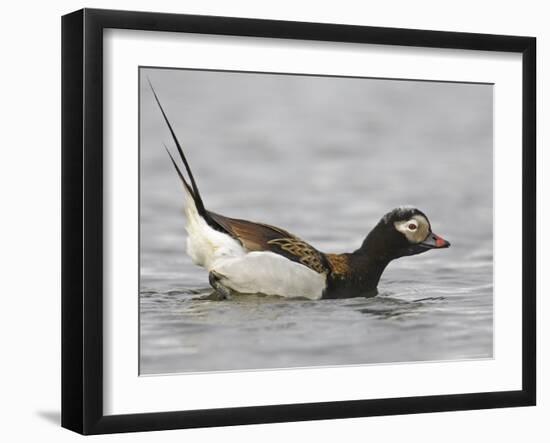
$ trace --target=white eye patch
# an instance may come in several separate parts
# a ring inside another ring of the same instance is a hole
[[[407,239],[410,243],[414,243],[416,244],[421,242],[428,236],[429,232],[429,224],[425,217],[420,215],[416,215],[409,220],[394,222],[395,229],[403,234]]]

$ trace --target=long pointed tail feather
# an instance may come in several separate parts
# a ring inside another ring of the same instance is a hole
[[[204,217],[208,215],[204,205],[190,167],[177,137],[169,121],[157,95],[150,80],[147,79],[159,108],[168,127],[181,159],[184,165],[190,180],[192,189],[192,195],[195,201],[199,214]],[[183,175],[181,175],[181,171],[177,169],[179,175],[183,180]],[[170,156],[175,167],[176,166],[175,162],[171,155]]]
[[[213,228],[221,232],[228,233],[229,235],[229,232],[213,219],[209,211],[206,210],[189,164],[177,137],[169,121],[157,95],[150,80],[147,79],[159,108],[168,127],[179,154],[189,178],[191,184],[188,183],[166,145],[164,146],[176,171],[186,190],[194,201],[198,214]]]
[[[163,142],[163,145],[175,169],[179,177],[187,191],[194,200],[194,195],[192,190],[182,173],[170,152],[166,145]]]

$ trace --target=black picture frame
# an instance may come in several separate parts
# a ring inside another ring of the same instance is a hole
[[[62,20],[62,426],[83,434],[93,434],[296,421],[536,405],[536,96],[536,38],[509,36],[282,21],[157,13],[83,9],[64,16]],[[103,146],[103,30],[108,28],[293,39],[506,52],[522,54],[523,83],[522,112],[522,198],[523,211],[522,254],[522,390],[510,391],[314,403],[118,415],[103,415],[103,297]]]

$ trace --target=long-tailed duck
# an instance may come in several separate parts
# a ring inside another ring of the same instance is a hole
[[[400,207],[389,212],[377,223],[357,250],[350,253],[336,254],[324,253],[287,231],[271,225],[223,216],[206,209],[187,159],[154,89],[151,84],[152,92],[170,132],[188,177],[188,182],[169,150],[165,147],[184,188],[186,200],[185,210],[187,221],[187,252],[195,264],[208,270],[210,284],[221,297],[225,298],[235,293],[256,293],[286,297],[305,297],[310,299],[354,297],[375,295],[381,275],[391,261],[400,257],[419,254],[432,249],[448,248],[450,243],[432,232],[430,223],[426,215],[418,209],[410,207]]]

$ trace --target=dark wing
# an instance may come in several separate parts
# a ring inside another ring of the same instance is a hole
[[[277,227],[265,224],[239,219],[230,218],[208,211],[210,217],[228,233],[237,240],[249,251],[269,251],[283,256],[291,260],[304,265],[317,272],[322,273],[329,271],[329,266],[324,254],[317,250],[306,242],[286,231]]]

